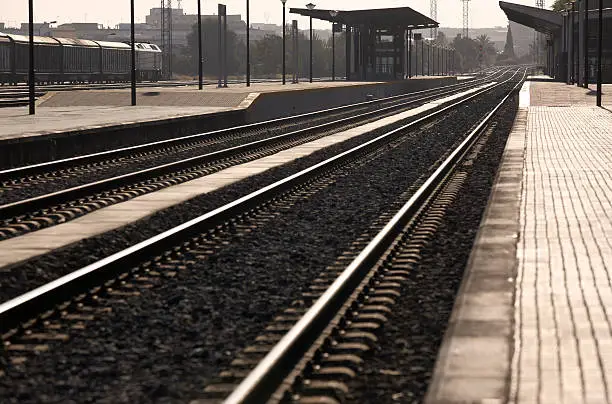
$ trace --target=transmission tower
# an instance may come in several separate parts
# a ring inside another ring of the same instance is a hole
[[[172,13],[172,0],[161,0],[161,29],[162,63],[162,75],[166,78],[171,78],[172,74],[172,46],[173,42]]]
[[[463,3],[463,27],[462,36],[465,38],[469,38],[469,1],[471,0],[461,0]]]
[[[435,21],[437,21],[437,0],[430,0],[430,18],[434,20]],[[433,28],[430,30],[430,34],[431,38],[435,40],[437,37],[437,28]]]

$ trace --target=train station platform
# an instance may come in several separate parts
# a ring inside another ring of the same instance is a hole
[[[604,108],[595,107],[595,91],[555,82],[526,82],[521,92],[519,109],[464,276],[425,402],[429,404],[474,403],[611,403],[612,398],[612,153],[612,85],[604,85]]]
[[[380,98],[452,84],[457,82],[456,77],[443,77],[437,76],[390,82],[349,82],[343,81],[288,84],[272,83],[254,83],[250,88],[243,84],[234,84],[225,89],[207,85],[201,92],[196,86],[176,87],[148,87],[137,90],[137,107],[130,106],[130,89],[116,90],[84,90],[51,92],[38,100],[36,116],[29,116],[27,107],[0,108],[0,169],[18,165],[29,164],[114,148],[123,147],[255,122],[289,116],[366,101],[369,96]]]

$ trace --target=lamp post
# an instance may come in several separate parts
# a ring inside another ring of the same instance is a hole
[[[335,21],[332,20],[332,81],[335,81]],[[334,20],[337,15],[338,15],[338,11],[334,10],[330,10],[330,15]]]
[[[309,16],[310,26],[310,59],[309,78],[309,82],[312,83],[313,81],[313,35],[312,20],[312,16]],[[309,2],[306,6],[308,10],[312,10],[315,8],[315,4]]]
[[[600,107],[602,106],[602,53],[603,31],[602,27],[603,25],[603,9],[602,5],[603,1],[600,0],[599,4],[598,13],[598,24],[597,63],[597,86],[596,105]]]
[[[283,7],[282,30],[282,84],[285,85],[286,83],[286,63],[285,58],[286,46],[285,42],[286,38],[285,28],[286,22],[286,17],[285,13],[286,9],[286,4],[287,0],[281,0]]]
[[[134,106],[136,105],[136,63],[135,40],[135,22],[134,0],[131,0],[131,53],[131,105]]]
[[[35,112],[35,88],[34,53],[34,48],[33,15],[33,0],[29,0],[29,67],[28,74],[29,96],[29,114],[34,116]]]
[[[249,0],[246,0],[246,86],[249,87],[250,85],[250,9]],[[283,29],[284,31],[284,26]]]
[[[201,0],[198,0],[198,5],[197,3],[198,9],[198,63],[199,85],[199,89],[202,90],[203,88],[203,76],[202,45],[202,35],[201,12]],[[248,51],[247,54],[248,55]]]

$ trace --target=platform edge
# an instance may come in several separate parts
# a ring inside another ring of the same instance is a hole
[[[515,118],[480,226],[470,257],[467,264],[446,333],[442,343],[424,404],[480,403],[484,404],[505,403],[509,399],[511,369],[514,341],[514,309],[516,272],[518,263],[516,253],[520,229],[520,207],[527,127],[528,108],[520,107]]]

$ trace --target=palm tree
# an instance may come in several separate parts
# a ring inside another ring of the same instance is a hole
[[[572,2],[569,0],[555,0],[551,7],[552,10],[555,11],[560,12],[565,11],[567,3],[568,4]]]

